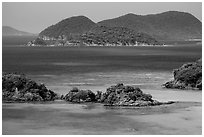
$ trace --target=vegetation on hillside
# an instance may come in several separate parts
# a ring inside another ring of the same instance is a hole
[[[132,14],[126,14],[126,15],[111,19],[102,21],[97,24],[112,27],[125,27],[134,30],[138,32],[143,32],[150,35],[155,38],[159,39],[160,40],[184,40],[197,38],[201,38],[202,36],[202,25],[201,21],[200,21],[192,15],[188,13],[182,12],[173,11],[163,12],[165,13],[156,14],[144,15],[144,16]]]
[[[68,39],[76,36],[77,37],[78,35],[88,31],[89,30],[96,24],[88,18],[84,16],[76,16],[74,17],[68,18],[63,20],[58,23],[47,28],[40,33],[39,36],[44,36],[58,38],[60,36],[61,36],[65,35]]]
[[[142,33],[138,33],[130,29],[122,27],[110,27],[102,26],[99,26],[95,27],[88,32],[82,35],[81,40],[82,38],[82,41],[88,44],[97,44],[101,45],[110,44],[123,45],[127,45],[144,44],[153,45],[162,44],[157,41],[157,40],[146,34]]]
[[[173,11],[163,12],[165,13],[147,15],[141,16],[143,15],[128,14],[112,19],[102,21],[96,24],[88,18],[84,16],[77,16],[65,19],[56,24],[49,27],[42,31],[39,35],[39,39],[36,39],[33,43],[37,45],[60,45],[67,46],[74,43],[74,45],[79,45],[83,43],[86,45],[115,45],[119,45],[123,46],[128,45],[160,45],[164,43],[160,41],[173,40],[179,40],[200,39],[202,35],[201,28],[202,28],[202,24],[199,20],[189,13]]]

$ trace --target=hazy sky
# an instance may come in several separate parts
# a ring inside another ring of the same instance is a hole
[[[128,13],[132,13],[140,15],[159,13],[171,10],[181,11],[188,12],[192,14],[200,20],[202,20],[202,2],[194,2],[188,3],[180,2],[182,3],[174,2],[163,2],[165,3],[157,2],[139,2],[129,3],[131,2],[126,3],[122,2],[123,3],[98,3],[100,2],[92,3],[88,2],[84,3],[69,3],[71,2],[63,3],[40,3],[42,2],[30,3],[32,2],[24,3],[20,2],[16,3],[12,2],[6,3],[4,2],[2,6],[2,25],[10,26],[20,30],[34,33],[38,33],[43,30],[43,29],[60,21],[71,16],[82,15],[86,16],[95,22],[120,16]]]

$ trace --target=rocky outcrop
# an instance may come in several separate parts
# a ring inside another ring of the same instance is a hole
[[[54,92],[46,88],[44,84],[39,84],[34,81],[30,79],[26,78],[26,76],[22,74],[12,73],[4,73],[2,77],[2,98],[3,102],[29,102],[50,101],[54,101],[55,99],[59,99],[74,103],[83,103],[87,102],[102,103],[106,106],[136,106],[134,107],[151,106],[169,104],[175,103],[173,102],[161,102],[157,101],[152,98],[152,95],[143,93],[142,90],[137,87],[130,86],[126,86],[121,83],[107,88],[106,92],[99,91],[98,90],[96,94],[89,90],[81,90],[77,88],[74,88],[68,92],[65,96],[60,96],[58,95]]]
[[[200,59],[197,61],[192,63],[188,63],[183,65],[179,68],[174,70],[173,72],[174,76],[174,80],[167,82],[164,84],[163,85],[164,87],[169,88],[186,89],[197,89],[202,90],[202,59]]]
[[[143,93],[142,90],[137,87],[128,86],[124,86],[122,83],[114,86],[109,87],[105,93],[101,94],[100,101],[100,102],[105,103],[105,106],[134,106],[138,107],[145,106],[150,106],[161,105],[175,103],[173,102],[160,102],[152,99],[152,95]]]
[[[70,102],[77,103],[91,102],[95,102],[96,101],[96,97],[94,93],[90,90],[79,90],[78,88],[74,88],[68,92],[63,99]]]
[[[51,101],[55,100],[58,96],[57,94],[50,90],[46,88],[44,84],[39,84],[32,80],[27,78],[26,77],[24,74],[10,73],[4,73],[2,76],[2,100],[5,102],[10,101],[20,102],[24,102],[43,101]]]
[[[133,106],[137,107],[148,106],[162,105],[167,104],[171,104],[175,102],[160,102],[152,99],[152,95],[143,93],[139,88],[130,86],[125,86],[121,83],[114,86],[109,87],[105,93],[104,93],[101,91],[97,91],[97,93],[95,95],[92,91],[88,90],[79,90],[78,88],[74,88],[67,93],[63,99],[69,102],[77,103],[92,102],[102,103],[106,106]]]

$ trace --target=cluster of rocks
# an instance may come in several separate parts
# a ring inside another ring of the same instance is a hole
[[[10,73],[3,73],[2,78],[2,99],[4,102],[11,101],[23,102],[40,101],[51,101],[55,100],[58,96],[57,94],[50,90],[46,88],[44,84],[39,84],[32,80],[27,78],[26,77],[24,74]]]
[[[174,80],[167,82],[164,84],[163,85],[164,87],[169,88],[186,89],[197,89],[202,90],[202,59],[200,59],[197,61],[192,63],[188,63],[183,65],[179,68],[174,70],[173,72],[174,76]]]
[[[67,93],[63,98],[64,100],[75,103],[93,102],[104,103],[105,105],[106,106],[139,106],[137,107],[144,106],[152,106],[166,104],[170,104],[175,102],[159,102],[155,100],[153,100],[151,95],[143,93],[138,87],[126,86],[125,86],[121,83],[114,86],[109,87],[105,93],[102,93],[102,91],[97,91],[97,93],[95,95],[92,91],[88,90],[79,90],[78,88],[74,88]]]
[[[144,106],[153,106],[157,105],[170,104],[175,102],[159,102],[155,100],[152,99],[152,95],[143,93],[138,87],[128,86],[126,86],[121,83],[107,88],[106,92],[99,91],[98,90],[96,94],[89,90],[81,90],[77,88],[74,88],[68,92],[64,97],[64,95],[60,96],[58,95],[54,92],[46,88],[44,84],[39,84],[34,81],[30,79],[26,78],[26,76],[22,74],[10,73],[4,73],[2,77],[2,97],[3,102],[30,102],[39,101],[37,102],[44,101],[54,101],[55,99],[59,99],[74,103],[83,103],[87,102],[102,103],[106,106],[139,106],[137,107]]]

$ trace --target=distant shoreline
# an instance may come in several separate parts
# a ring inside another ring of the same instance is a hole
[[[104,45],[97,44],[91,43],[93,44],[81,43],[71,43],[64,45],[59,44],[57,45],[51,44],[45,45],[37,44],[33,44],[29,43],[23,46],[32,47],[171,47],[184,44],[192,44],[190,43],[197,45],[202,45],[202,39],[194,39],[196,40],[191,40],[175,41],[165,41],[167,42],[161,41],[165,44],[155,44],[139,43],[134,44],[136,45],[129,44],[125,45],[119,44],[113,44],[107,43]]]

